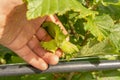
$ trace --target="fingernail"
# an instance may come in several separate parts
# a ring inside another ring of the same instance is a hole
[[[54,65],[56,65],[59,61],[59,59],[57,55],[52,55],[49,60],[49,64]]]
[[[43,63],[41,64],[40,65],[40,70],[42,70],[42,71],[47,69],[48,67],[48,65],[44,63]]]

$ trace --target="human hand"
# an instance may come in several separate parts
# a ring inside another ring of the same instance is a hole
[[[46,70],[48,68],[48,64],[54,65],[58,63],[59,59],[59,58],[62,54],[62,51],[58,49],[56,52],[56,54],[53,54],[48,51],[44,50],[40,45],[39,42],[42,41],[49,41],[51,38],[47,33],[42,27],[40,27],[44,21],[51,21],[57,24],[58,24],[63,28],[60,22],[57,18],[56,16],[51,16],[47,17],[37,18],[38,19],[28,21],[26,18],[26,7],[22,2],[21,0],[10,0],[12,1],[4,0],[0,0],[0,4],[3,4],[0,7],[0,39],[0,43],[5,46],[12,50],[18,55],[22,58],[28,63],[37,68],[41,70]],[[64,33],[66,33],[65,31]]]

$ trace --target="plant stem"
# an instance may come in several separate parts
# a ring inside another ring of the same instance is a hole
[[[88,37],[90,33],[90,31],[87,31],[84,38],[83,43],[82,41],[81,46],[84,46],[86,44]]]

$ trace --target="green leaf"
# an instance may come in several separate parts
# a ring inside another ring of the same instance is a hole
[[[6,60],[1,57],[0,58],[0,64],[6,64]]]
[[[113,54],[117,53],[115,48],[113,47],[109,40],[105,40],[101,42],[99,42],[95,40],[90,40],[86,45],[81,48],[80,53],[78,56],[94,56],[98,55],[96,56],[101,55],[107,55],[110,54],[108,55]]]
[[[106,1],[111,1],[111,2],[112,3],[113,3],[113,4],[109,4],[110,5],[105,6],[101,4],[97,5],[98,6],[97,9],[98,10],[100,14],[106,14],[110,15],[113,19],[118,20],[120,19],[120,1],[118,2],[116,2],[117,1],[119,0],[108,0]],[[116,3],[114,3],[112,2],[116,1],[114,2]],[[108,2],[109,3],[110,3],[110,2]],[[116,5],[115,6],[115,4],[116,4]],[[106,2],[106,3],[107,3],[107,2]]]
[[[79,51],[77,47],[78,46],[76,46],[73,44],[67,41],[63,41],[63,42],[60,46],[60,47],[63,51],[64,52],[67,54],[68,53],[69,54],[74,53]]]
[[[118,5],[120,2],[120,0],[102,0],[103,5],[107,6],[108,5],[112,4],[113,5]]]
[[[6,55],[4,54],[9,53],[13,54],[14,52],[7,48],[1,45],[0,46],[0,55]]]
[[[2,76],[1,75],[0,80],[21,80],[21,76],[13,76],[15,77],[11,76],[8,76],[4,77],[6,76]]]
[[[109,15],[104,15],[100,16],[96,16],[96,17],[92,19],[93,18],[89,18],[88,17],[87,22],[85,25],[85,30],[87,30],[91,32],[96,38],[97,36],[98,41],[101,41],[109,35],[111,27],[113,27],[114,23],[112,19]]]
[[[67,36],[67,34],[66,36],[60,28],[60,26],[55,24],[56,23],[50,22],[45,22],[43,25],[43,26],[45,29],[53,39],[55,39],[57,46],[61,45],[58,43],[62,43],[65,39],[66,41]]]
[[[11,56],[11,63],[21,63],[25,62],[23,59],[18,56]]]
[[[61,15],[67,12],[68,11],[72,10],[76,12],[79,12],[81,14],[80,17],[85,17],[89,15],[93,15],[97,13],[94,11],[92,11],[88,9],[83,6],[82,5],[81,3],[76,0],[51,0],[53,1],[49,0],[26,0],[27,2],[27,6],[28,10],[27,13],[27,17],[28,19],[32,19],[42,16],[53,14],[57,13]]]
[[[76,80],[96,80],[92,74],[91,72],[87,72],[86,74],[86,72],[82,72],[81,77],[80,75],[79,79],[76,79]],[[74,80],[75,80],[75,79],[73,79]]]
[[[51,51],[51,52],[55,53],[55,52],[57,49],[58,48],[55,40],[51,40],[47,42],[42,42],[39,44],[43,45],[41,46],[47,50]]]
[[[111,33],[109,37],[110,40],[119,51],[120,49],[120,23],[118,24],[117,24],[112,28]]]
[[[110,70],[108,71],[104,71],[100,74],[102,75],[98,74],[100,75],[98,79],[99,80],[120,80],[120,71],[114,70]]]
[[[54,79],[54,78],[53,74],[49,73],[45,73],[47,74],[39,74],[27,75],[21,77],[21,80],[49,80],[47,79],[52,80]],[[17,80],[17,79],[16,78],[16,80]]]

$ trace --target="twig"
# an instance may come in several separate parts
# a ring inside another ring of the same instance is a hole
[[[88,39],[88,37],[90,33],[90,31],[87,31],[85,35],[85,37],[82,43],[81,42],[81,46],[85,45]]]

